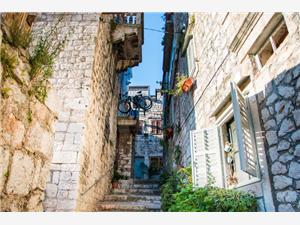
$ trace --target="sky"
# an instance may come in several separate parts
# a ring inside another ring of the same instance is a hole
[[[163,51],[163,47],[161,44],[163,37],[164,33],[162,32],[153,31],[145,29],[144,32],[144,43],[142,49],[142,63],[132,69],[133,74],[133,78],[131,80],[131,85],[149,85],[151,94],[155,94],[155,88],[159,88],[161,86],[155,82],[162,80],[162,71]],[[164,22],[162,18],[163,13],[144,13],[144,27],[158,30],[162,30],[164,26]]]

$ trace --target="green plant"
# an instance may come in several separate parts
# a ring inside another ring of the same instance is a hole
[[[182,156],[181,151],[181,149],[179,145],[176,145],[174,153],[174,158],[176,165],[179,165],[181,160],[181,154]]]
[[[27,119],[30,124],[32,121],[32,112],[30,108],[29,109],[27,115]]]
[[[122,179],[127,180],[128,178],[128,176],[122,175],[117,172],[117,170],[114,170],[114,173],[112,178],[112,182],[116,182]]]
[[[192,171],[191,167],[186,167],[174,172],[164,175],[164,183],[161,187],[161,195],[162,209],[163,211],[182,212],[251,212],[257,210],[257,203],[254,194],[233,190],[229,190],[210,186],[206,186],[201,188],[194,188],[192,184]]]
[[[174,203],[169,209],[169,211],[178,212],[178,211],[185,212],[252,212],[257,211],[257,205],[255,197],[253,194],[248,193],[235,190],[229,190],[221,188],[213,187],[205,187],[201,188],[193,189],[192,185],[188,185],[179,192],[174,194]]]
[[[170,207],[174,204],[175,204],[175,198],[174,194],[178,192],[183,188],[191,184],[192,180],[191,171],[191,167],[187,167],[181,169],[177,171],[172,171],[171,173],[165,172],[167,171],[164,172],[160,182],[161,182],[161,196],[162,210],[164,211],[168,211]]]
[[[1,49],[1,62],[3,69],[3,77],[5,78],[9,77],[13,77],[13,71],[15,68],[17,64],[17,61],[16,56],[9,52],[7,48],[3,46]]]
[[[3,87],[2,89],[1,87],[1,96],[6,99],[7,98],[9,97],[9,93],[11,90],[11,89],[7,87]]]
[[[25,28],[20,22],[21,22],[18,16],[13,16],[9,24],[5,23],[0,24],[3,31],[3,38],[4,42],[8,43],[12,46],[17,48],[20,47],[25,49],[28,48],[31,41],[32,37],[30,30]]]
[[[6,170],[3,174],[4,177],[8,178],[9,174],[9,170]]]
[[[185,75],[178,75],[176,78],[176,84],[174,89],[164,90],[161,91],[162,93],[166,93],[170,95],[181,96],[183,93],[182,87],[184,83],[187,78],[187,76]]]
[[[48,84],[48,79],[52,76],[54,63],[56,58],[63,49],[69,34],[64,36],[64,37],[61,41],[58,37],[59,34],[58,25],[62,18],[60,18],[56,24],[44,35],[40,36],[34,49],[32,53],[29,58],[29,62],[31,66],[30,74],[29,72],[32,85],[32,92],[34,93],[38,100],[44,102],[47,96]]]
[[[190,21],[189,26],[192,27],[195,25],[195,15],[193,14],[190,19]]]

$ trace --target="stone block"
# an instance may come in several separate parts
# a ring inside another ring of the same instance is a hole
[[[40,191],[35,191],[30,197],[28,201],[27,207],[28,211],[33,211],[38,212],[39,210],[39,212],[43,211],[42,200],[43,202],[44,197],[44,193]]]
[[[287,169],[285,165],[279,162],[275,162],[271,167],[271,171],[273,175],[282,174],[286,173],[287,171]]]
[[[279,95],[280,95],[285,98],[289,98],[293,96],[294,96],[295,92],[293,87],[289,86],[280,86],[279,85],[278,90]]]
[[[270,115],[268,108],[264,108],[261,110],[262,120],[265,122],[269,119]]]
[[[57,199],[67,199],[68,197],[68,191],[60,190],[59,190],[57,194]]]
[[[71,133],[82,133],[83,129],[84,129],[84,124],[82,123],[70,123],[67,131]]]
[[[291,162],[289,170],[289,176],[296,179],[300,179],[300,164],[296,162]]]
[[[296,110],[293,112],[293,114],[294,120],[296,124],[297,128],[298,127],[300,126],[300,109]]]
[[[46,197],[49,198],[55,198],[57,194],[58,190],[58,185],[50,183],[49,182],[46,186]]]
[[[287,187],[292,185],[293,184],[293,180],[290,178],[286,176],[282,175],[277,175],[273,177],[274,186],[276,190],[283,189]]]
[[[278,151],[286,150],[289,149],[290,145],[290,142],[289,142],[285,140],[281,140],[278,145]]]
[[[266,105],[269,106],[275,102],[278,98],[278,95],[274,93],[273,93],[267,98]]]
[[[52,183],[54,184],[58,184],[59,182],[60,172],[58,171],[54,171],[52,175]]]
[[[300,129],[296,130],[295,132],[293,132],[291,137],[294,142],[299,141],[300,139]]]
[[[274,146],[270,148],[269,149],[269,155],[271,159],[272,163],[273,162],[278,159],[279,154],[278,153],[277,148],[278,147]]]
[[[43,201],[43,205],[46,210],[47,208],[47,212],[51,207],[53,210],[54,212],[55,210],[53,209],[55,209],[57,205],[57,199],[53,199],[47,198],[45,199],[47,200]]]
[[[277,136],[276,131],[267,131],[266,134],[266,138],[269,145],[270,146],[276,144],[277,144],[278,140]]]
[[[276,128],[276,121],[274,119],[270,119],[272,120],[269,120],[264,124],[265,130],[269,130],[275,128]]]
[[[296,201],[298,196],[298,195],[296,191],[291,191],[287,190],[289,191],[278,192],[277,195],[277,200],[280,202],[287,202],[292,203]]]
[[[54,135],[41,126],[38,122],[33,122],[29,128],[26,135],[26,139],[24,145],[24,147],[30,151],[34,152],[38,152],[42,154],[47,158],[50,159],[52,154],[53,149],[52,148],[54,137]]]
[[[285,153],[279,157],[279,161],[285,163],[292,160],[294,157],[294,156],[287,152],[288,153]]]
[[[294,212],[295,211],[291,204],[280,204],[278,207],[278,211],[281,212]]]
[[[5,119],[2,124],[3,126],[3,138],[5,142],[9,145],[14,148],[21,148],[25,133],[25,129],[24,124],[20,121],[11,113],[12,114],[7,115]]]
[[[295,148],[295,150],[294,155],[300,157],[300,144],[298,144]]]
[[[65,133],[63,132],[55,132],[55,139],[54,137],[55,141],[63,141],[65,137]]]
[[[75,210],[76,205],[76,201],[74,200],[59,200],[57,203],[57,209],[58,211],[62,211]]]
[[[281,136],[279,137],[283,136],[292,131],[295,130],[295,126],[292,120],[291,120],[287,118],[286,118],[282,121],[278,134],[278,136]]]
[[[9,172],[9,177],[7,185],[7,193],[10,194],[25,195],[29,193],[32,184],[34,172],[34,164],[32,158],[24,153],[20,151],[15,151],[13,157],[11,168]]]
[[[5,181],[7,178],[9,174],[8,168],[9,162],[10,154],[8,150],[0,146],[0,192],[1,194],[4,186]]]
[[[77,152],[54,152],[53,156],[52,163],[76,163],[77,157]]]
[[[59,189],[62,190],[76,190],[77,186],[77,182],[73,181],[61,181],[60,179],[59,185]]]
[[[62,148],[62,151],[66,151],[79,152],[80,150],[80,146],[72,143],[73,144],[67,143],[65,143]]]
[[[55,125],[55,131],[57,132],[61,131],[62,132],[66,132],[67,130],[67,126],[68,124],[64,122],[57,122]]]
[[[76,171],[80,171],[80,165],[78,164],[64,164],[62,165],[61,166],[61,171],[69,171],[71,172]]]
[[[72,176],[71,172],[61,172],[60,175],[60,180],[65,181],[70,181],[72,177]]]

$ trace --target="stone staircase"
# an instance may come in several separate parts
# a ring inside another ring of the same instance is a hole
[[[112,189],[111,193],[105,197],[103,201],[99,202],[99,211],[115,211],[136,212],[141,211],[141,212],[145,211],[156,212],[160,211],[161,207],[159,187],[159,184],[157,180],[119,180],[119,188]]]

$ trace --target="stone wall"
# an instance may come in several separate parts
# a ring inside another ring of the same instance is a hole
[[[299,13],[283,13],[284,18],[289,32],[288,36],[260,71],[255,70],[251,61],[247,55],[249,50],[272,17],[273,13],[263,13],[255,24],[249,36],[245,39],[238,52],[233,51],[230,47],[244,23],[248,13],[195,13],[195,24],[190,32],[193,36],[196,69],[191,75],[196,83],[190,92],[181,96],[173,98],[170,108],[173,113],[173,122],[179,122],[181,126],[181,131],[173,136],[170,145],[180,145],[182,149],[182,165],[189,165],[191,161],[190,138],[190,131],[200,129],[212,127],[217,125],[217,120],[223,110],[230,105],[230,80],[242,84],[248,75],[251,82],[246,86],[250,96],[256,98],[261,102],[265,101],[267,90],[271,90],[269,83],[275,85],[277,77],[286,76],[291,68],[299,64],[300,60],[299,47]],[[272,112],[263,111],[262,116],[269,113],[275,119],[263,121],[262,126],[268,121],[267,127],[274,130],[261,135],[257,141],[264,143],[268,137],[275,140],[270,149],[267,144],[260,156],[262,161],[263,181],[264,189],[262,197],[269,195],[268,186],[269,179],[268,174],[272,169],[278,172],[282,169],[281,173],[286,169],[285,175],[289,174],[291,170],[297,169],[297,156],[293,155],[298,141],[290,139],[289,151],[277,152],[276,148],[280,140],[285,139],[286,136],[277,136],[279,131],[281,135],[291,135],[284,132],[291,127],[294,132],[299,129],[294,121],[292,111],[289,112],[289,118],[280,118],[284,122],[280,132],[280,125],[276,120],[276,111]],[[297,178],[285,178],[282,174],[276,174],[276,179],[286,180],[287,185],[283,189],[292,191],[282,193],[276,186],[280,201],[274,204],[285,203],[276,210],[295,210],[287,202],[293,200],[293,207],[298,199],[298,193],[295,194]],[[286,90],[288,95],[292,93],[297,93],[296,86],[292,87],[296,78],[288,78],[282,84]],[[177,72],[184,73],[187,67],[185,57],[179,57]],[[273,97],[279,108],[280,100],[286,98],[280,96],[278,86]],[[298,108],[295,97],[290,96],[291,106],[287,105],[290,110]],[[267,210],[272,210],[271,200],[266,202]],[[278,157],[270,160],[268,156],[273,146],[272,157]],[[266,167],[270,166],[270,171]],[[297,115],[297,110],[294,114]]]
[[[134,138],[134,133],[129,130],[125,131],[118,132],[117,154],[117,171],[120,175],[125,176],[129,178],[132,178],[133,174],[131,173],[133,172],[132,168],[133,158]]]
[[[66,45],[56,60],[54,74],[50,81],[53,87],[46,102],[48,106],[58,114],[58,120],[55,126],[55,139],[51,169],[51,175],[48,180],[44,205],[46,211],[92,211],[96,209],[96,202],[103,197],[108,188],[115,148],[116,122],[115,108],[117,100],[114,96],[118,96],[118,88],[116,76],[114,69],[114,58],[112,50],[110,27],[109,23],[100,23],[100,14],[94,13],[71,13],[67,14],[51,13],[38,14],[33,26],[33,32],[44,31],[55,25],[60,18],[63,19],[57,24],[60,34],[58,38],[67,37]],[[103,15],[105,21],[109,21],[109,15]]]
[[[161,121],[161,125],[160,129],[162,129],[162,97],[160,94],[160,90],[156,90],[157,92],[156,96],[151,96],[153,101],[151,109],[145,112],[145,116],[143,110],[139,114],[139,122],[142,129],[135,137],[134,157],[144,157],[144,163],[149,169],[150,165],[150,157],[163,157],[163,147],[162,143],[163,139],[163,130],[160,130],[160,134],[151,132],[157,128],[152,128],[152,121],[157,120]],[[147,173],[143,175],[145,179],[149,178],[149,174]]]
[[[273,195],[276,203],[277,211],[300,211],[299,199],[300,195],[299,188],[300,190],[300,65],[299,65],[282,73],[268,84],[265,93],[265,97],[260,103],[262,123],[264,127],[267,142],[268,156],[270,161],[269,166],[272,176]]]
[[[1,80],[0,85],[1,92],[0,103],[0,180],[0,211],[43,211],[42,202],[44,198],[44,191],[46,187],[46,180],[49,175],[50,164],[52,156],[52,149],[54,138],[54,131],[53,126],[55,118],[51,110],[43,103],[37,100],[33,95],[29,95],[29,75],[28,52],[23,49],[19,49],[13,48],[7,44],[2,44],[2,48],[9,54],[14,56],[16,60],[16,66],[13,71],[13,76],[0,76]]]

